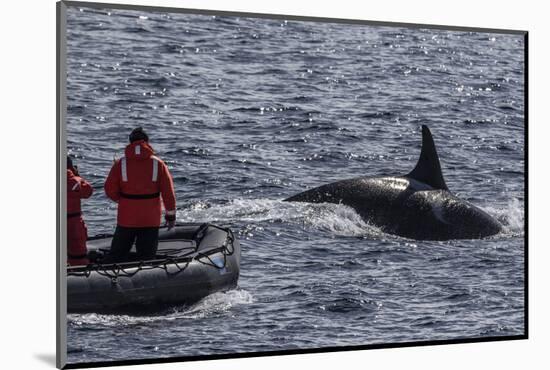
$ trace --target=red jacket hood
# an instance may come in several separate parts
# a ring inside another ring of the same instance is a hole
[[[70,179],[75,177],[75,174],[69,169],[67,169],[67,179]]]
[[[143,160],[147,159],[154,155],[154,152],[151,146],[147,142],[143,140],[139,140],[132,143],[128,145],[125,149],[125,154],[126,158],[132,159]]]

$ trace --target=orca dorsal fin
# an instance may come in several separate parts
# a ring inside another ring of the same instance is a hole
[[[427,184],[436,189],[448,190],[442,174],[439,158],[435,146],[430,130],[426,125],[422,125],[422,146],[419,159],[415,167],[406,177],[412,178]]]

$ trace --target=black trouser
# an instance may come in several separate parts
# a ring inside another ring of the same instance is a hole
[[[124,227],[117,225],[112,241],[110,252],[104,259],[104,263],[108,263],[123,262],[129,260],[129,253],[135,241],[136,251],[136,260],[149,260],[155,258],[158,245],[159,227],[146,227],[142,228]]]

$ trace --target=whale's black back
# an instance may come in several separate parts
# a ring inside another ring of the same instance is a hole
[[[441,167],[433,139],[427,126],[422,126],[422,147],[419,159],[414,169],[405,176],[391,177],[360,177],[323,185],[298,194],[284,201],[343,204],[354,208],[363,219],[381,228],[384,232],[415,239],[428,240],[440,240],[474,238],[481,238],[499,233],[502,228],[499,222],[482,210],[450,193],[443,178]]]

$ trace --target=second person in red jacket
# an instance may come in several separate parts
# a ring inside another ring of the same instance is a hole
[[[176,202],[172,177],[165,163],[154,155],[154,151],[148,142],[149,138],[142,128],[138,127],[132,131],[129,137],[130,143],[125,150],[125,156],[115,162],[106,180],[104,187],[106,195],[118,204],[117,226],[113,238],[110,252],[105,261],[109,263],[125,261],[135,241],[137,256],[139,260],[146,260],[155,258],[158,245],[158,236],[162,213],[161,197],[165,210],[165,218],[169,229],[175,225],[176,213]]]
[[[87,249],[86,245],[87,237],[87,228],[82,216],[81,205],[81,199],[85,199],[91,197],[93,190],[92,186],[79,175],[77,167],[73,163],[71,158],[67,156],[67,247],[68,257],[67,261],[69,265],[86,265],[90,262],[87,257]]]

